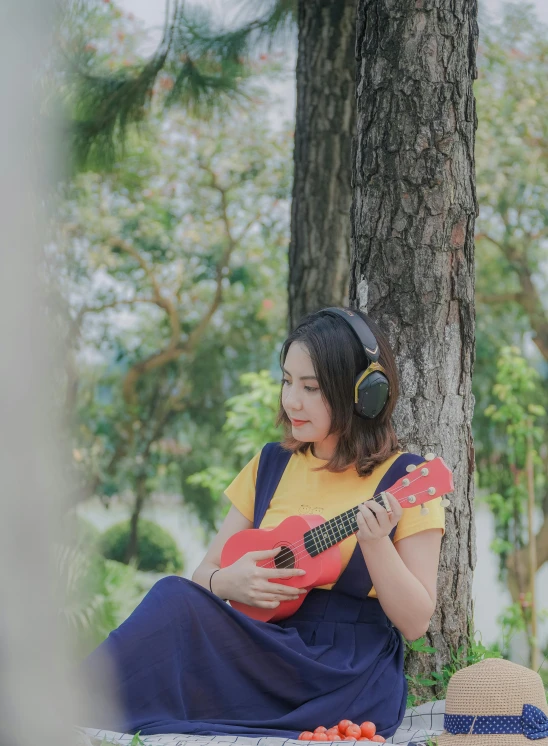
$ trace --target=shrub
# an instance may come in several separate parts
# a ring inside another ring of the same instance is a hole
[[[137,569],[144,571],[178,573],[182,571],[184,567],[183,558],[172,536],[157,524],[146,520],[140,520],[138,526],[138,541],[136,563]],[[129,541],[130,529],[130,521],[128,520],[114,525],[103,534],[99,543],[99,549],[106,558],[120,562],[124,562],[126,550]]]
[[[56,544],[55,555],[59,581],[65,604],[59,609],[59,619],[63,633],[67,635],[74,654],[79,659],[83,658],[93,650],[117,627],[127,618],[144,595],[133,568],[104,558],[97,554],[91,554],[75,546]]]

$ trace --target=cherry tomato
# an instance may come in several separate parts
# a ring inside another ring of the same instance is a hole
[[[338,724],[338,728],[341,735],[344,735],[347,727],[352,724],[352,721],[351,721],[347,719],[343,719],[345,720],[341,720]]]
[[[357,738],[353,736],[342,736],[341,739],[343,741],[357,741]]]
[[[371,740],[374,742],[385,743],[386,739],[385,739],[380,735],[374,735]]]
[[[327,728],[324,726],[317,726],[319,727],[315,728],[314,733],[325,733],[327,732]]]
[[[299,739],[300,740],[307,741],[312,740],[313,734],[313,733],[309,731],[305,731],[300,734]]]
[[[361,735],[365,738],[371,739],[373,735],[375,735],[376,731],[376,727],[374,723],[370,721],[366,721],[360,724]]]
[[[345,736],[352,736],[356,738],[357,739],[362,735],[361,731],[360,726],[354,723],[351,723],[347,728],[345,732]]]
[[[336,734],[332,736],[331,735],[330,740],[335,741],[342,741],[342,737],[340,735]]]

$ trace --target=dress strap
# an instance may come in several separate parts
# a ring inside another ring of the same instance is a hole
[[[265,514],[268,508],[285,469],[293,453],[282,448],[279,442],[272,442],[266,444],[262,449],[259,461],[255,492],[254,515],[254,528],[259,528]]]
[[[357,544],[347,566],[335,584],[332,590],[360,598],[367,598],[373,584],[363,557],[360,546]],[[376,486],[374,495],[388,489],[400,478],[406,475],[406,467],[410,464],[418,465],[425,460],[422,456],[407,452],[403,452],[395,459]],[[391,540],[393,541],[397,526],[392,529],[389,535]]]

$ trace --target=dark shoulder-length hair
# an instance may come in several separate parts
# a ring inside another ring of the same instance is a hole
[[[342,318],[319,311],[305,316],[284,342],[280,355],[280,366],[284,365],[290,345],[295,342],[305,346],[311,358],[322,396],[329,406],[331,413],[331,426],[329,434],[337,433],[339,437],[335,451],[331,459],[318,470],[341,472],[354,464],[359,476],[368,476],[379,465],[403,448],[396,435],[391,419],[399,393],[399,380],[394,357],[387,338],[380,328],[364,313],[355,309],[347,309],[362,317],[376,337],[380,350],[379,362],[384,369],[388,379],[390,395],[383,409],[375,419],[364,419],[354,413],[354,387],[357,374],[367,368],[368,362],[364,349],[350,327]],[[299,441],[292,436],[291,422],[282,406],[281,391],[277,424],[284,427],[285,436],[281,444],[287,450],[297,453],[305,453],[312,447],[312,443]]]

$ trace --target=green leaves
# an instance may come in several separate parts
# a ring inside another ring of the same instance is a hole
[[[166,21],[163,37],[151,58],[145,61],[135,53],[143,32],[112,3],[101,13],[90,11],[85,4],[73,3],[71,20],[60,31],[69,51],[61,66],[62,96],[69,118],[75,168],[110,171],[125,151],[125,145],[131,133],[136,133],[154,112],[182,107],[190,117],[209,119],[216,114],[226,114],[233,102],[244,105],[247,98],[258,93],[249,84],[250,75],[276,68],[271,62],[252,60],[253,53],[293,27],[296,9],[295,0],[278,0],[256,10],[256,17],[242,26],[228,30],[220,28],[205,9],[175,0]],[[109,53],[100,52],[105,46]]]
[[[496,381],[493,387],[493,394],[498,403],[494,402],[487,407],[484,413],[501,427],[507,436],[511,462],[524,469],[528,437],[532,437],[533,443],[542,444],[545,429],[537,425],[537,420],[545,418],[547,412],[543,406],[535,403],[541,395],[541,378],[539,373],[523,356],[518,347],[502,347],[498,361]]]
[[[227,418],[223,430],[234,443],[235,452],[249,458],[259,451],[266,442],[279,440],[282,434],[281,428],[274,426],[279,405],[280,389],[280,381],[274,381],[269,371],[263,370],[258,373],[245,373],[240,378],[240,383],[246,389],[243,393],[232,397],[227,400]]]
[[[214,500],[218,498],[237,474],[242,462],[247,462],[260,450],[266,442],[279,441],[282,435],[281,428],[274,426],[279,405],[280,387],[279,381],[275,381],[267,370],[263,370],[258,373],[248,373],[240,375],[240,383],[244,388],[243,392],[228,399],[226,403],[226,420],[222,430],[224,439],[226,461],[230,466],[213,465],[188,477],[187,482],[192,485],[199,485],[209,490]],[[233,453],[240,458],[234,459]]]
[[[141,592],[136,583],[135,570],[131,567],[102,558],[93,551],[90,552],[81,547],[67,545],[55,546],[55,556],[59,579],[65,600],[59,611],[60,623],[68,634],[77,655],[83,657],[94,649],[116,627],[126,618],[136,605],[140,597]]]
[[[232,474],[254,441],[249,430],[260,430],[250,413],[235,403],[234,416],[246,419],[242,445],[236,436],[230,443],[223,428],[226,400],[243,390],[239,375],[273,363],[285,330],[287,257],[291,161],[290,134],[269,132],[259,107],[248,104],[244,117],[212,118],[204,132],[198,121],[176,112],[154,123],[154,137],[146,145],[147,152],[120,162],[112,175],[82,173],[64,189],[56,243],[50,249],[49,261],[52,283],[62,294],[71,312],[74,327],[66,345],[72,350],[70,414],[76,421],[73,446],[74,464],[88,490],[107,498],[134,488],[139,477],[147,495],[155,491],[184,492],[184,499],[210,527],[218,515],[221,491],[214,494],[221,482],[218,477],[187,482],[187,477],[214,464]],[[257,395],[267,401],[268,387],[263,384]]]
[[[501,652],[495,647],[486,647],[481,640],[476,639],[479,633],[474,631],[472,622],[468,619],[468,637],[466,644],[450,650],[450,662],[439,671],[433,671],[425,675],[412,676],[405,674],[409,687],[409,692],[407,702],[407,707],[414,707],[425,701],[444,699],[449,681],[455,672],[486,658],[501,657]],[[437,649],[427,645],[425,637],[412,641],[404,640],[406,655],[410,651],[421,653],[435,653]],[[417,688],[433,688],[426,696],[416,694]]]
[[[410,641],[405,640],[406,650],[411,650],[415,652],[422,653],[435,653],[436,649],[428,645],[425,638],[422,637],[416,640]]]

